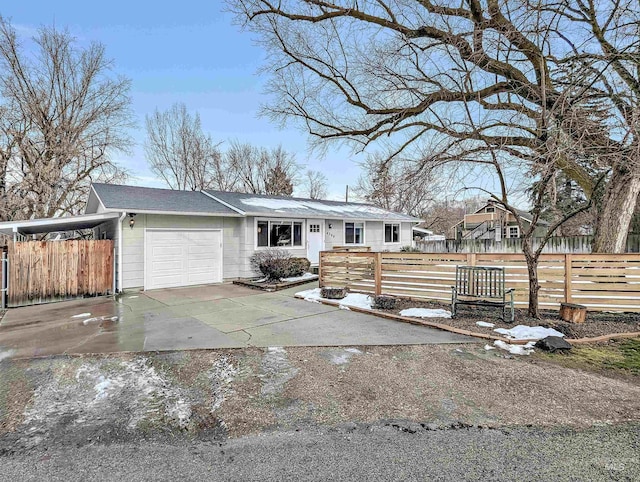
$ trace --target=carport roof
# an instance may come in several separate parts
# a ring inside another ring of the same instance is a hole
[[[229,216],[239,216],[238,212],[213,199],[209,196],[201,192],[152,188],[133,186],[93,183],[92,188],[106,210],[114,210],[134,212],[163,212],[181,214],[207,214]]]
[[[0,223],[0,233],[11,235],[15,232],[27,235],[53,232],[70,231],[93,228],[109,220],[118,218],[119,213],[108,212],[110,213],[87,214],[83,215],[53,218],[49,218],[4,222]]]

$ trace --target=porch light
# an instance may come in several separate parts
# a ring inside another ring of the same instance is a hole
[[[135,219],[134,219],[136,215],[135,213],[129,213],[130,220],[129,223],[130,228],[133,229],[133,228],[135,224]]]

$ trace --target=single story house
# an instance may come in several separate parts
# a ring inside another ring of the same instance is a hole
[[[374,250],[399,251],[401,247],[412,243],[412,228],[420,219],[365,204],[206,190],[200,191],[185,191],[95,183],[91,186],[84,214],[79,216],[0,223],[0,232],[11,233],[15,236],[78,229],[93,229],[97,239],[113,239],[115,247],[115,291],[131,289],[152,289],[214,283],[255,275],[248,259],[256,251],[272,248],[286,249],[292,256],[308,258],[312,264],[318,265],[320,252],[339,246],[367,246]]]
[[[520,228],[513,214],[500,204],[494,200],[488,200],[485,205],[473,213],[465,214],[462,220],[453,226],[456,240],[471,239],[492,239],[498,241],[502,239],[515,238],[520,238],[522,235]],[[518,210],[518,211],[526,230],[531,225],[532,219],[532,215],[526,211]],[[542,236],[548,225],[545,221],[539,220],[534,236]]]

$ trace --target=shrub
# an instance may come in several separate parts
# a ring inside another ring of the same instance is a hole
[[[311,264],[309,260],[305,258],[290,258],[291,269],[291,273],[286,277],[300,276],[309,271]]]
[[[389,296],[380,295],[374,297],[373,308],[383,310],[390,310],[394,309],[396,305],[397,299]]]
[[[421,250],[419,248],[408,245],[406,246],[401,247],[400,251],[403,252],[421,252]]]
[[[292,258],[288,251],[280,249],[268,249],[258,251],[251,256],[250,260],[251,266],[254,271],[259,272],[269,281],[278,281],[283,278],[300,276],[309,270],[310,262],[304,258]]]

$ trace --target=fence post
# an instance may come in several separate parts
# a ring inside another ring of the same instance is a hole
[[[467,253],[467,265],[470,266],[476,266],[477,258],[477,254],[475,253]]]
[[[322,288],[323,286],[323,274],[322,270],[323,258],[324,250],[319,253],[318,273],[319,287]]]
[[[565,296],[565,302],[570,304],[571,300],[571,296],[572,288],[571,284],[572,276],[572,254],[565,254],[564,256],[565,280],[564,278]]]
[[[375,295],[380,296],[382,292],[382,253],[377,251],[374,255],[374,269],[375,291]]]

